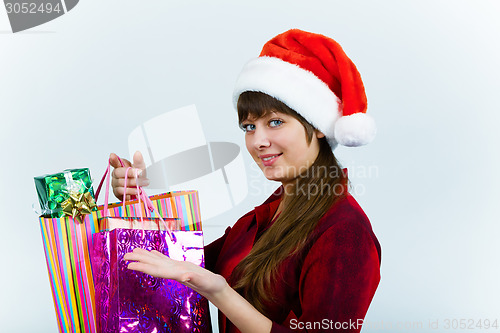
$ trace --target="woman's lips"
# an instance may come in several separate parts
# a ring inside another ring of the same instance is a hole
[[[270,155],[264,155],[260,157],[262,161],[264,166],[271,166],[282,154],[281,152],[280,154]]]

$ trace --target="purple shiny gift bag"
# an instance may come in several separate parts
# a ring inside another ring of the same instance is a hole
[[[152,277],[144,273],[133,271],[127,269],[127,262],[123,260],[123,255],[138,247],[150,250],[156,250],[176,260],[189,261],[204,267],[203,244],[203,237],[202,232],[189,231],[172,231],[172,240],[166,231],[127,229],[115,229],[111,231],[100,232],[93,235],[93,249],[92,258],[93,272],[95,283],[98,332],[109,333],[127,332],[142,333],[161,333],[174,332],[178,333],[205,332],[211,332],[208,301],[203,297],[191,289],[175,281]]]

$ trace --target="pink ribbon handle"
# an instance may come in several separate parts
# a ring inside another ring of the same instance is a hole
[[[109,174],[110,172],[110,162],[108,159],[108,165],[106,170],[99,184],[95,194],[95,201],[97,202],[98,197],[100,193],[102,186],[106,178]],[[122,167],[124,167],[124,163],[123,162],[119,156],[117,156]],[[107,190],[109,190],[109,186],[107,186]],[[109,191],[106,192],[109,193]],[[106,202],[107,204],[107,199]],[[109,178],[108,179],[109,181]]]
[[[103,217],[107,217],[109,214],[108,208],[109,196],[109,187],[110,179],[109,181],[110,173],[110,164],[108,161],[108,165],[106,170],[100,182],[95,194],[95,201],[97,202],[103,184],[106,179],[106,184],[105,199],[104,206]]]
[[[148,196],[143,188],[138,186],[138,174],[137,170],[135,170],[135,174],[136,186],[138,193],[139,206],[141,202],[141,197],[142,199],[145,207],[146,215],[148,210],[154,212],[157,217],[158,217],[160,221],[164,226],[171,240],[174,241],[172,234],[171,234],[169,226],[167,224],[161,216]],[[139,209],[141,216],[141,222],[145,223],[144,222],[142,216],[142,211],[143,210]]]
[[[143,202],[145,207],[146,217],[149,217],[147,211],[154,212],[164,226],[171,240],[173,241],[173,237],[171,233],[170,228],[161,216],[150,199],[147,195],[144,189],[138,185],[138,173],[135,169],[135,175],[137,193],[137,197],[139,205],[139,212],[142,223],[144,223],[144,219],[142,215],[142,205],[141,201]],[[103,217],[109,217],[109,193],[111,170],[111,165],[108,160],[108,165],[106,170],[96,191],[95,197],[97,201],[99,195],[104,181],[106,181],[106,186]],[[128,170],[132,167],[128,167],[126,170],[125,175],[124,192],[122,201],[123,203],[122,210],[122,214],[126,214],[125,206],[128,174]],[[123,162],[119,156],[118,158],[122,167],[124,167]]]
[[[110,170],[111,165],[109,160],[108,159],[108,164],[105,172],[99,184],[95,194],[95,201],[97,202],[100,193],[104,182],[106,181],[106,187],[104,204],[104,208],[103,217],[108,217],[109,215],[108,204],[109,206],[109,190],[110,184],[111,168]],[[119,156],[117,156],[120,163],[123,168],[124,164],[122,160]],[[127,178],[125,178],[125,183],[127,180]],[[125,186],[125,191],[126,189],[126,184]],[[124,194],[124,198],[125,200],[125,196]]]

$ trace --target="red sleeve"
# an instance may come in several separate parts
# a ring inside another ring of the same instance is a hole
[[[302,312],[297,318],[290,319],[286,324],[281,325],[274,322],[270,333],[325,332],[335,331],[344,332],[359,332],[364,318],[379,282],[380,278],[380,271],[379,256],[372,232],[360,222],[349,219],[328,228],[317,240],[308,253],[304,261],[300,278],[299,295]]]
[[[227,227],[224,234],[220,237],[204,247],[205,263],[205,268],[210,271],[214,271],[216,263],[225,241],[232,227]]]

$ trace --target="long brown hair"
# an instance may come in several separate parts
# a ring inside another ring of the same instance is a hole
[[[292,256],[298,256],[307,245],[307,241],[320,219],[338,198],[345,194],[345,184],[346,178],[325,137],[319,139],[319,153],[315,161],[309,169],[296,178],[293,193],[283,195],[283,210],[272,225],[268,228],[256,242],[248,255],[236,266],[231,279],[234,289],[244,296],[252,305],[262,313],[266,311],[265,304],[273,299],[271,284],[282,278],[277,275],[279,265],[286,259]],[[250,116],[254,118],[259,118],[272,111],[276,111],[290,115],[299,120],[304,127],[307,143],[311,143],[315,130],[303,117],[280,101],[266,94],[259,92],[245,92],[240,95],[237,107],[240,124]]]

